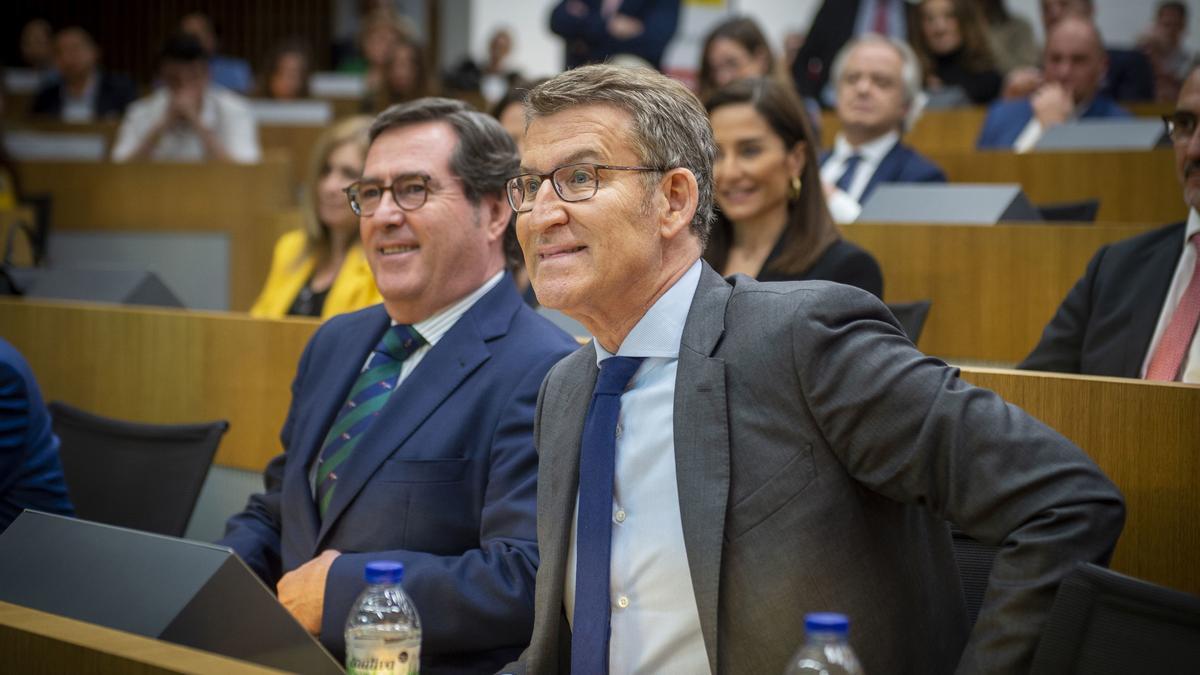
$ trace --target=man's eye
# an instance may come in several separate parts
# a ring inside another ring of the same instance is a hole
[[[580,169],[572,172],[569,179],[569,182],[575,185],[586,185],[592,180],[590,172]]]
[[[368,187],[361,187],[357,192],[358,198],[364,200],[370,200],[379,199],[381,195],[381,189],[376,186],[372,186]]]
[[[539,190],[542,180],[538,177],[526,177],[524,181],[523,189],[526,194],[534,194]]]
[[[398,189],[401,194],[410,195],[419,195],[425,191],[425,187],[423,183],[419,182],[414,182],[412,183],[408,183],[398,186]]]

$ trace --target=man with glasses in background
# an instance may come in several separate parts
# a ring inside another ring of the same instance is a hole
[[[1040,342],[1019,367],[1026,369],[1200,383],[1200,341],[1196,325],[1200,315],[1200,267],[1197,263],[1200,235],[1200,143],[1196,133],[1200,111],[1200,69],[1193,69],[1182,87],[1174,113],[1163,117],[1173,144],[1177,174],[1189,212],[1187,220],[1101,247],[1043,332]]]
[[[423,625],[421,673],[493,672],[527,645],[531,627],[535,565],[535,486],[537,459],[532,444],[533,413],[542,376],[576,343],[524,305],[505,266],[516,250],[503,186],[519,162],[515,146],[498,122],[458,101],[423,99],[389,108],[373,124],[362,178],[345,190],[359,217],[362,244],[384,304],[328,320],[309,341],[292,386],[292,404],[281,435],[284,452],[266,468],[264,494],[252,496],[245,511],[230,519],[224,539],[278,593],[280,601],[339,658],[342,652],[344,623],[352,603],[363,588],[363,565],[375,559],[397,560],[405,564],[404,586],[416,603]]]

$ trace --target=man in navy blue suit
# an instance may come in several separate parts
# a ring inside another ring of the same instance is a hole
[[[1127,117],[1128,113],[1100,90],[1109,64],[1100,33],[1091,19],[1072,14],[1058,21],[1048,36],[1044,56],[1044,82],[1030,97],[999,101],[990,108],[977,142],[979,149],[1013,149],[1021,153],[1032,149],[1048,127],[1083,118]]]
[[[681,0],[562,0],[551,13],[550,27],[553,32],[563,38],[566,44],[565,70],[589,63],[602,62],[621,55],[637,57],[653,67],[661,69],[662,57],[678,26]]]
[[[836,110],[841,127],[835,139],[833,150],[822,156],[821,175],[826,188],[831,213],[838,223],[853,222],[861,212],[861,207],[878,184],[901,182],[946,182],[946,176],[937,166],[900,141],[907,118],[921,89],[919,62],[909,46],[898,40],[869,34],[848,43],[833,62],[833,76],[836,92]]]
[[[533,585],[537,562],[535,508],[537,460],[532,441],[533,413],[540,383],[550,367],[575,347],[574,341],[524,305],[505,266],[515,247],[503,185],[519,166],[515,145],[497,122],[457,101],[425,98],[385,110],[373,124],[363,177],[346,189],[359,216],[362,244],[384,304],[328,320],[307,345],[292,386],[292,403],[281,436],[284,452],[266,467],[264,494],[252,496],[245,511],[230,519],[224,539],[278,593],[280,601],[337,656],[343,651],[343,630],[348,611],[363,586],[364,563],[382,558],[405,564],[404,586],[413,598],[423,623],[422,673],[493,672],[528,643],[532,622]],[[372,373],[394,367],[398,372],[376,382]]]

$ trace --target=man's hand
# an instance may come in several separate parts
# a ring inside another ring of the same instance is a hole
[[[315,558],[283,576],[277,584],[278,599],[308,632],[319,636],[323,611],[326,578],[333,562],[341,553],[334,550],[326,550]]]
[[[188,87],[172,93],[168,105],[168,114],[170,118],[178,122],[194,127],[200,126],[200,114],[203,97],[203,89]]]
[[[612,37],[621,40],[627,40],[638,37],[643,33],[644,29],[643,23],[639,20],[630,16],[618,13],[613,15],[608,21],[607,25],[608,31]]]
[[[1056,83],[1049,83],[1038,89],[1032,96],[1030,101],[1036,118],[1044,129],[1068,121],[1074,110],[1074,103],[1072,95],[1067,89]]]

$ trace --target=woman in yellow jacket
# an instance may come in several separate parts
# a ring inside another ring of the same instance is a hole
[[[367,147],[367,131],[372,121],[371,117],[359,116],[338,122],[319,138],[314,149],[310,183],[302,198],[304,228],[284,234],[277,242],[268,279],[249,313],[258,317],[310,316],[323,318],[373,305],[382,301],[359,242],[358,218],[351,210],[342,189],[360,177]]]

